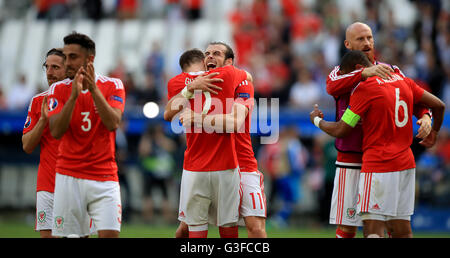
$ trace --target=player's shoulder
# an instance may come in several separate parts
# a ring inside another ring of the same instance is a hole
[[[46,90],[46,91],[39,93],[33,96],[30,102],[28,107],[28,111],[31,111],[35,105],[39,105],[41,104],[44,97],[48,95],[49,89]]]
[[[122,81],[118,78],[109,77],[101,74],[96,74],[96,79],[97,85],[101,85],[105,87],[112,87],[116,89],[124,89],[124,86]]]
[[[338,65],[339,66],[334,66],[334,68],[330,71],[329,76],[336,76],[340,75],[340,66]]]
[[[48,89],[44,91],[35,95],[32,97],[32,101],[33,101],[37,100],[42,99],[49,94],[49,89]]]
[[[184,82],[188,77],[189,79],[189,74],[187,73],[181,72],[183,73],[178,74],[173,77],[169,79],[168,84],[168,86],[175,85],[175,84],[184,83]]]
[[[375,61],[375,65],[379,64],[383,64],[388,66],[392,68],[395,72],[401,74],[403,76],[405,76],[401,70],[400,67],[399,67],[396,65],[383,62],[381,62],[377,60]]]
[[[219,72],[219,73],[222,72],[232,72],[239,69],[237,68],[233,65],[227,65],[225,66],[219,67],[209,70],[208,73]]]
[[[47,94],[50,95],[54,94],[56,89],[67,88],[70,84],[71,86],[72,80],[70,78],[66,78],[66,79],[56,82],[51,85],[47,91]]]
[[[254,87],[252,82],[248,80],[244,80],[238,85],[237,89],[243,89],[241,88],[248,89],[253,89],[253,87]]]
[[[377,76],[372,76],[374,77],[370,77],[363,81],[360,81],[352,90],[351,94],[352,96],[355,92],[362,93],[365,95],[370,93],[368,92],[376,91],[377,89],[377,87],[375,86],[379,85],[379,80],[381,79]]]

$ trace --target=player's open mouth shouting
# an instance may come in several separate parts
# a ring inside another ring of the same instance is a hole
[[[208,70],[216,68],[217,64],[216,66],[216,61],[215,63],[212,59],[211,61],[207,61],[206,66]]]

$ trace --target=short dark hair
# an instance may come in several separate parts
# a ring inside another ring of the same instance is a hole
[[[65,59],[65,54],[64,56],[62,48],[54,48],[50,49],[47,53],[46,56],[47,57],[51,55],[56,55],[61,57]]]
[[[235,55],[233,49],[227,44],[223,42],[217,41],[213,42],[210,42],[209,45],[222,45],[226,47],[225,56],[225,60],[229,58],[231,58],[234,63],[234,61]]]
[[[340,72],[344,74],[349,73],[354,70],[355,70],[356,65],[359,64],[365,67],[369,67],[371,64],[370,60],[368,58],[364,52],[357,50],[351,50],[346,53],[342,58],[340,64]]]
[[[95,47],[95,43],[91,38],[84,34],[79,33],[75,31],[72,32],[72,33],[64,37],[64,45],[73,44],[77,44],[81,46],[83,48],[87,50],[87,53],[95,56],[96,52]]]
[[[53,48],[49,50],[46,54],[46,58],[51,55],[55,55],[59,56],[63,58],[64,61],[65,59],[65,55],[63,54],[63,50],[60,48]],[[43,66],[45,66],[46,62],[46,60],[44,60]]]
[[[181,68],[183,71],[187,68],[192,64],[200,62],[204,62],[205,55],[204,54],[201,50],[197,49],[194,48],[186,51],[180,56],[179,60],[179,64]]]

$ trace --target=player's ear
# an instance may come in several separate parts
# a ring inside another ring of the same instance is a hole
[[[360,70],[358,69],[364,68],[364,66],[360,64],[356,64],[355,66],[355,70]]]
[[[88,55],[88,60],[93,63],[94,61],[94,55]]]
[[[231,58],[227,58],[224,63],[225,67],[227,65],[233,65],[233,59]]]
[[[350,42],[348,40],[344,40],[344,45],[347,49],[351,50]]]

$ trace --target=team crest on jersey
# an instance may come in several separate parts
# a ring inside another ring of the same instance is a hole
[[[353,218],[355,216],[356,212],[357,211],[353,208],[348,208],[347,210],[347,214],[348,218]]]
[[[48,102],[48,110],[51,111],[55,110],[58,105],[58,103],[57,99],[53,98],[49,98],[51,99]]]
[[[55,222],[56,228],[61,228],[63,227],[64,219],[62,216],[59,216],[55,217]]]
[[[45,211],[39,211],[37,216],[38,218],[39,223],[44,223],[46,219],[46,215]]]
[[[27,116],[24,126],[24,128],[28,128],[30,126],[31,122],[31,117],[29,116]]]

